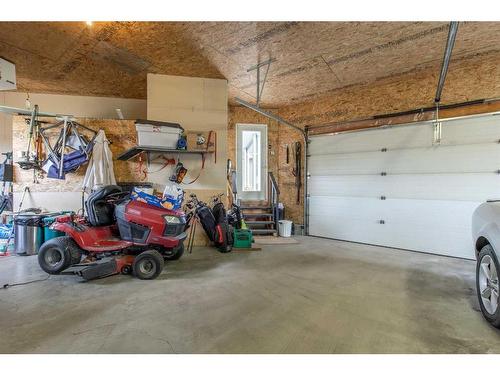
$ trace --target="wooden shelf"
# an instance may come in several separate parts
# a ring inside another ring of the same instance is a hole
[[[159,147],[135,146],[127,150],[126,150],[117,157],[118,160],[127,161],[132,159],[142,153],[149,153],[153,152],[157,153],[176,154],[196,154],[200,155],[213,153],[215,151],[193,150],[185,150],[171,149]]]

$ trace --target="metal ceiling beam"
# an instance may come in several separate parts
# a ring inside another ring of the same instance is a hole
[[[247,69],[247,72],[252,72],[250,71],[256,70],[257,75],[256,90],[256,100],[257,106],[259,106],[262,95],[263,90],[266,82],[268,73],[272,62],[276,61],[276,59],[272,58],[269,59],[263,62],[257,64]],[[263,66],[267,66],[267,67],[264,78],[261,86],[260,71],[261,67],[265,67]]]
[[[0,106],[0,112],[1,112],[13,115],[27,116],[31,116],[33,111],[27,109],[4,106]],[[47,112],[37,112],[38,117],[52,117],[60,119],[67,118],[73,118],[73,115],[69,115],[59,114]]]
[[[235,101],[239,104],[244,106],[262,115],[278,122],[299,131],[306,138],[306,134],[305,130],[296,125],[295,125],[280,117],[270,112],[266,111],[259,107],[239,98],[235,98]]]
[[[454,45],[458,28],[459,22],[453,20],[450,24],[446,48],[444,54],[440,75],[436,92],[435,99],[435,103],[439,103],[441,99],[441,96],[445,81]]]

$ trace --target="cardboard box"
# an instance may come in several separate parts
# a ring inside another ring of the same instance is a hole
[[[183,201],[183,194],[176,199],[174,199],[169,196],[161,198],[161,195],[157,196],[158,195],[149,194],[139,189],[134,187],[134,188],[131,194],[131,199],[135,200],[152,205],[158,207],[172,210],[176,210],[181,209]]]

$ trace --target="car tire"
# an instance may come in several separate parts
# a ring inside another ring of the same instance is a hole
[[[164,256],[164,259],[168,261],[174,261],[180,259],[184,253],[185,247],[184,249],[184,244],[180,244],[180,245],[173,249],[172,249],[171,253]]]
[[[79,262],[81,257],[81,250],[74,241],[74,240],[67,236],[63,236],[54,238],[44,243],[40,248],[38,254],[38,261],[41,268],[46,272],[50,274],[58,274],[62,271],[70,266]]]
[[[499,289],[499,279],[498,277],[500,269],[499,263],[492,246],[488,244],[482,248],[478,256],[476,268],[476,286],[477,294],[481,311],[484,317],[489,323],[498,328],[500,328],[500,312]]]
[[[159,276],[162,271],[164,267],[164,260],[162,256],[158,251],[154,250],[147,250],[136,256],[133,262],[132,267],[132,271],[134,276],[142,280],[150,280],[154,279]]]

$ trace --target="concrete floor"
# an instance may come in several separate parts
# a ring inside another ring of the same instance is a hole
[[[474,288],[474,262],[324,239],[299,237],[299,244],[264,246],[261,252],[220,254],[213,249],[199,248],[176,262],[170,263],[156,281],[143,281],[122,275],[85,283],[73,276],[52,276],[46,281],[0,290],[0,353],[485,353],[500,352],[500,331],[489,326],[478,311]],[[39,268],[35,257],[14,257],[0,258],[0,284],[38,279],[46,276]]]

